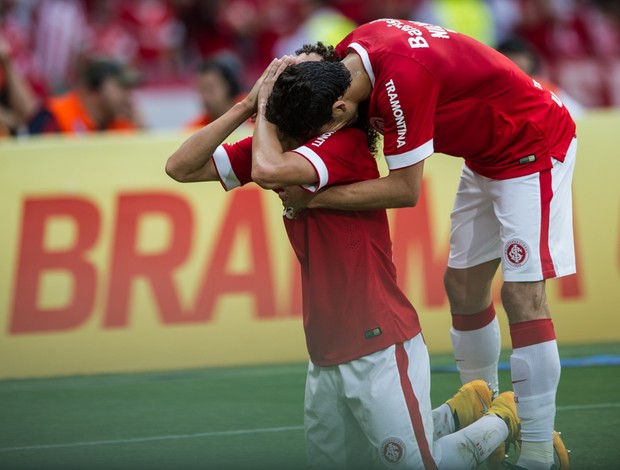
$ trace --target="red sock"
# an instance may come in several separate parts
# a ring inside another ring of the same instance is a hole
[[[461,331],[470,331],[482,328],[492,322],[496,315],[493,303],[491,303],[486,309],[480,312],[472,314],[460,314],[452,313],[452,325],[454,329]]]
[[[556,339],[556,337],[553,324],[552,319],[540,319],[511,324],[510,327],[510,332],[513,349],[524,347]]]

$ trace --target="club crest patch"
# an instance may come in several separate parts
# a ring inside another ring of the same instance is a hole
[[[524,265],[528,262],[529,258],[529,248],[527,244],[522,240],[518,239],[512,239],[505,243],[504,250],[504,259],[509,266],[514,268],[518,268]]]
[[[373,128],[381,133],[383,133],[385,125],[385,122],[383,118],[377,117],[371,117],[369,120],[370,124]]]
[[[400,463],[404,460],[406,452],[406,448],[403,441],[395,437],[391,437],[384,440],[381,445],[381,457],[384,462],[389,465],[396,465]]]

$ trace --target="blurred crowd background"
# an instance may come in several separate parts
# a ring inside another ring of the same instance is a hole
[[[205,124],[227,110],[252,84],[272,59],[293,52],[305,43],[320,41],[334,45],[357,25],[379,18],[390,17],[429,22],[467,34],[509,55],[528,73],[544,81],[565,99],[569,108],[576,116],[593,108],[620,107],[620,0],[117,0],[0,0],[0,136],[26,136],[39,133],[171,128],[188,129]]]

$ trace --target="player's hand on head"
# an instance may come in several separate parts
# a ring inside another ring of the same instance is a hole
[[[254,115],[257,111],[259,92],[262,86],[265,79],[270,72],[278,63],[278,59],[273,59],[272,61],[259,78],[255,83],[250,91],[244,99],[246,105],[252,112]]]
[[[295,215],[302,210],[306,208],[314,196],[315,195],[299,186],[291,186],[279,190],[278,194],[286,211],[290,211],[290,213]]]
[[[295,63],[295,58],[291,56],[285,56],[281,59],[275,58],[264,71],[245,98],[245,102],[252,111],[256,114],[258,103],[259,93],[265,81],[269,77],[275,84],[275,81],[283,69],[287,66]],[[282,64],[286,64],[284,68]],[[273,80],[274,74],[276,78]]]
[[[290,65],[294,65],[296,62],[296,58],[288,55],[278,59],[274,59],[263,75],[264,77],[258,93],[258,99],[259,103],[266,103],[266,102],[270,95],[274,85],[277,79],[284,70]]]

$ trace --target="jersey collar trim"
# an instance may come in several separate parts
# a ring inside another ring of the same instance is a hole
[[[354,42],[350,44],[349,43],[349,47],[355,51],[360,57],[363,63],[364,68],[370,79],[374,89],[375,83],[375,77],[370,60],[368,53],[359,43]]]

